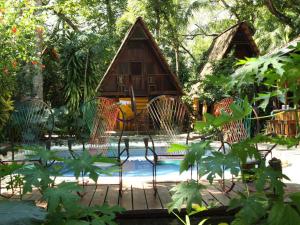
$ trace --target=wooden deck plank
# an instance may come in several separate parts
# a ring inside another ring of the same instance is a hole
[[[91,203],[90,201],[90,206],[99,205],[103,205],[105,200],[105,198],[107,194],[108,189],[108,185],[97,185],[97,188],[94,194]]]
[[[26,199],[29,200],[39,201],[40,200],[42,196],[38,190],[37,189],[33,189],[31,194],[30,198]]]
[[[105,200],[106,203],[111,206],[118,205],[119,197],[119,186],[117,185],[109,185],[108,188],[107,194]]]
[[[143,187],[136,187],[132,188],[133,205],[133,210],[144,210],[148,208],[145,194]]]
[[[29,200],[31,198],[32,194],[33,193],[27,193],[22,196],[22,200]]]
[[[201,192],[202,198],[204,202],[206,205],[206,206],[210,207],[215,206],[221,206],[223,205],[212,196],[207,188],[206,189],[202,189]]]
[[[92,201],[94,195],[97,187],[96,185],[89,185],[85,186],[83,191],[84,195],[80,200],[80,204],[82,205],[89,206]]]
[[[162,205],[163,209],[167,209],[168,204],[171,202],[171,195],[168,189],[166,184],[157,184],[157,193]]]
[[[119,199],[119,205],[127,210],[133,210],[132,199],[132,191],[131,187],[127,187],[125,188],[124,188],[122,192],[122,196]]]
[[[122,197],[119,196],[118,185],[98,185],[96,190],[94,185],[90,185],[86,187],[87,194],[81,199],[81,203],[87,205],[102,205],[105,201],[110,205],[116,205],[118,204],[128,211],[134,210],[161,209],[166,209],[169,202],[171,202],[171,198],[170,189],[176,185],[176,183],[157,183],[158,192],[156,196],[154,195],[154,191],[151,184],[142,184],[136,185],[131,189],[131,187],[124,188]],[[233,190],[229,194],[222,193],[221,189],[218,183],[209,184],[205,181],[201,181],[201,183],[207,186],[207,189],[201,190],[204,206],[208,205],[209,206],[224,206],[228,205],[231,198],[237,197],[237,192],[244,192],[244,185],[240,183],[237,183]],[[36,204],[42,207],[46,207],[45,201],[41,201],[41,195],[36,188],[32,193],[28,193],[22,197],[25,200],[34,200]],[[287,194],[295,192],[300,190],[300,184],[287,184],[286,191],[287,189]],[[286,201],[289,201],[288,196],[286,196]]]
[[[148,209],[162,209],[163,207],[158,196],[159,195],[154,195],[154,191],[151,187],[151,189],[146,187],[144,187],[145,197],[146,195],[147,205]]]
[[[238,182],[240,181],[236,181],[234,187],[233,186],[233,191],[239,194],[240,193],[244,193],[246,189],[245,188],[245,184],[243,183]],[[226,185],[230,185],[229,182],[226,182]]]
[[[222,193],[224,194],[223,195],[229,198],[230,199],[237,197],[238,195],[236,192],[232,191],[231,191],[228,193],[224,193],[222,191],[222,189],[219,183],[218,182],[214,182],[213,185],[213,187]]]
[[[222,192],[213,185],[209,185],[207,189],[210,194],[222,205],[225,206],[229,205],[230,199],[228,196],[229,195]]]

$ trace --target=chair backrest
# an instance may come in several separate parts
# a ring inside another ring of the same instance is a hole
[[[54,119],[51,108],[50,106],[41,100],[37,99],[32,99],[24,101],[15,103],[15,108],[12,114],[11,119],[10,126],[17,137],[19,133],[19,141],[23,144],[38,144],[44,140],[48,137],[51,137],[52,132],[54,128]]]
[[[90,132],[90,136],[89,143],[90,145],[89,150],[91,154],[100,154],[108,156],[114,156],[109,154],[114,152],[108,152],[110,145],[110,139],[115,131],[116,126],[117,122],[119,116],[122,112],[119,107],[113,99],[106,98],[102,97],[97,97],[85,103],[83,109],[83,116],[86,124]]]
[[[14,106],[14,110],[11,116],[9,126],[9,138],[13,145],[19,145],[23,147],[15,154],[13,151],[12,156],[12,160],[25,160],[25,155],[31,154],[30,147],[34,147],[38,146],[41,148],[45,148],[50,149],[51,142],[50,142],[52,133],[54,128],[54,117],[50,106],[41,100],[37,99],[30,99],[20,102],[16,102]]]
[[[188,109],[184,103],[178,97],[168,96],[158,96],[150,101],[147,106],[147,110],[150,116],[151,121],[154,129],[154,134],[163,142],[167,145],[165,148],[157,149],[156,147],[156,153],[159,155],[181,155],[185,152],[169,153],[165,150],[173,143],[181,143],[185,144],[188,142],[188,138],[190,130],[191,120],[191,115]]]
[[[251,123],[250,125],[249,120],[251,119],[247,118],[245,119],[231,122],[227,124],[222,127],[223,137],[224,141],[230,144],[240,141],[244,140],[250,136],[250,129]],[[222,100],[215,104],[214,106],[213,115],[218,116],[223,112],[230,114],[232,113],[232,110],[230,109],[230,105],[234,103],[236,104],[240,104],[242,102],[240,101],[236,101],[232,98],[229,97]]]

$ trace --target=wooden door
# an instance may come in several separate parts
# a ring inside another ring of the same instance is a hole
[[[131,83],[132,83],[135,96],[145,96],[145,92],[146,92],[144,85],[143,66],[142,62],[130,62],[129,66],[130,72]]]

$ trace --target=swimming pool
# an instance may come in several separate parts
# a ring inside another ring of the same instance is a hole
[[[129,152],[130,157],[122,166],[123,173],[123,177],[152,177],[152,164],[148,162],[145,158],[145,148],[141,148],[143,143],[138,143],[135,145],[130,147]],[[159,161],[157,165],[157,177],[162,176],[178,176],[180,169],[180,164],[181,160],[177,158],[178,159],[172,159],[171,157]],[[54,149],[58,151],[58,156],[66,158],[70,158],[71,156],[69,152],[65,146],[55,146],[51,149]],[[74,173],[70,170],[67,167],[63,166],[62,173],[64,177],[73,177]],[[115,157],[117,154],[117,149],[112,147],[109,151],[108,157]],[[82,146],[76,145],[72,148],[75,154],[79,154],[82,150]],[[116,172],[112,172],[110,175],[106,175],[100,174],[100,177],[118,177],[120,173]],[[156,148],[156,152],[166,151],[166,146],[160,145]],[[121,160],[125,160],[125,155],[121,156]],[[148,157],[153,161],[153,156]],[[100,164],[96,166],[102,167]]]

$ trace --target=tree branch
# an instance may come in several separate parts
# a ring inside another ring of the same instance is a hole
[[[76,32],[80,32],[79,28],[64,14],[60,12],[58,12],[54,10],[53,11],[55,15],[56,15],[64,21]]]
[[[182,35],[182,36],[187,37],[191,37],[188,39],[193,40],[196,36],[200,36],[215,37],[219,35],[220,34],[215,33],[211,33],[211,34],[206,32],[203,28],[196,24],[195,24],[200,32],[201,33],[194,33]]]
[[[239,23],[241,21],[240,17],[234,9],[233,11],[233,9],[225,0],[221,0],[222,3],[227,10],[229,10],[237,19]]]
[[[296,29],[296,28],[292,22],[292,19],[287,16],[281,12],[277,9],[276,8],[272,0],[266,0],[264,1],[265,5],[272,14],[281,21],[292,28],[292,29]]]
[[[195,62],[197,63],[197,60],[196,59],[190,51],[182,44],[179,46],[187,53],[189,54],[187,55],[191,55],[190,56],[194,61]]]

